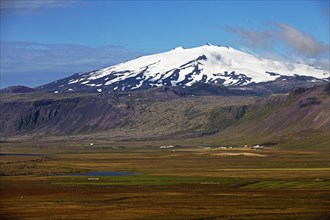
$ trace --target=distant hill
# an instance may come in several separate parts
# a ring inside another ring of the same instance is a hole
[[[37,91],[36,89],[25,86],[18,85],[20,86],[11,86],[0,90],[0,93],[28,93]]]

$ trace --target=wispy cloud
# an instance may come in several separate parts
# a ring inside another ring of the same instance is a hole
[[[75,2],[77,2],[77,0],[1,0],[0,3],[1,12],[4,13],[10,13],[23,12],[40,10],[50,8],[64,7]]]
[[[135,58],[144,54],[145,52],[131,49],[115,45],[108,45],[100,47],[95,47],[73,44],[47,44],[32,42],[1,42],[1,78],[2,84],[16,84],[17,76],[27,79],[26,84],[31,83],[32,78],[35,82],[37,78],[41,79],[37,82],[32,83],[34,86],[49,82],[79,72],[86,72],[112,65]]]
[[[244,46],[246,48],[250,48],[250,50],[262,50],[264,54],[274,57],[284,57],[285,59],[289,58],[295,62],[306,62],[306,63],[318,65],[322,68],[329,69],[329,62],[324,61],[329,59],[329,44],[324,43],[317,40],[311,35],[289,25],[284,23],[279,23],[269,22],[264,24],[264,30],[249,30],[244,28],[228,26],[226,30],[238,36],[239,36],[240,41]]]
[[[268,48],[272,46],[272,42],[275,38],[275,33],[272,31],[255,31],[242,28],[229,26],[227,29],[230,32],[238,35],[243,43],[248,46],[255,47]]]
[[[297,52],[307,57],[315,57],[328,51],[328,47],[330,46],[318,41],[312,36],[308,34],[298,30],[286,24],[282,23],[278,23],[277,26],[280,30],[279,34],[283,39],[283,40],[286,44]]]

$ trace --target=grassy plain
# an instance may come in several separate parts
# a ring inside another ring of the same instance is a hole
[[[102,145],[86,146],[62,146],[55,143],[47,147],[37,146],[2,145],[0,153],[43,153],[47,155],[31,156],[1,156],[1,204],[0,209],[1,219],[244,219],[302,219],[330,219],[330,161],[328,149],[310,150],[294,150],[272,149],[253,150],[240,148],[222,149],[217,146],[213,148],[195,147],[179,147],[168,149],[159,149],[159,145],[147,147]],[[92,177],[67,175],[71,173],[81,173],[88,171],[129,171],[139,173],[132,176],[104,176]]]

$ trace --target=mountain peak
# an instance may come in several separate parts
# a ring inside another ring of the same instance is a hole
[[[177,50],[175,51],[180,50],[184,50],[185,48],[181,46],[177,47],[176,47],[172,50]]]

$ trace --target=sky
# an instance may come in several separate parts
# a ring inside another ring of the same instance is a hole
[[[78,72],[87,72],[109,66],[145,55],[167,51],[179,46],[190,48],[204,45],[206,43],[229,46],[259,56],[282,61],[307,63],[325,69],[329,69],[329,35],[330,31],[329,12],[329,1],[325,0],[259,1],[139,1],[84,0],[1,0],[0,27],[1,34],[0,83],[1,88],[16,85],[35,87],[66,77]]]

